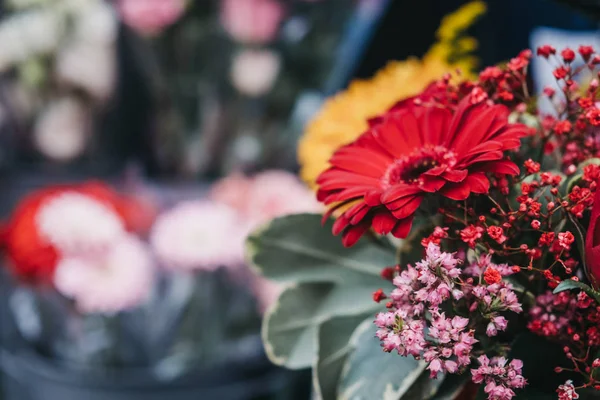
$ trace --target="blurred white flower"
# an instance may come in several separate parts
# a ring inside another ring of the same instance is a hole
[[[90,1],[85,7],[78,9],[74,17],[75,29],[75,39],[92,45],[112,45],[116,40],[118,32],[118,18],[113,8],[107,2],[99,0]]]
[[[154,277],[154,268],[151,255],[145,244],[134,235],[127,235],[104,253],[94,258],[64,258],[58,263],[54,278],[54,284],[59,292],[75,301],[77,308],[83,313],[113,313],[132,308],[137,306],[148,299],[152,289]]]
[[[88,254],[94,256],[104,252],[116,243],[123,239],[126,233],[123,221],[111,205],[80,193],[67,191],[55,195],[42,204],[36,216],[36,221],[40,236],[53,245],[65,256]]]
[[[158,217],[151,232],[150,241],[154,251],[160,261],[166,268],[178,270],[215,269],[221,266],[236,266],[242,263],[243,255],[243,234],[240,229],[236,212],[228,206],[204,200],[183,202]]]
[[[0,24],[0,57],[0,72],[4,71],[17,63],[25,60],[29,57],[48,53],[54,50],[58,45],[60,37],[63,31],[63,24],[59,14],[49,10],[40,9],[36,10],[20,12],[5,19]]]
[[[270,91],[279,73],[281,65],[280,55],[270,50],[245,50],[236,54],[233,59],[230,75],[231,81],[234,87],[242,93],[249,96],[258,97]]]
[[[83,41],[77,41],[62,49],[57,55],[56,64],[56,73],[59,80],[81,88],[97,99],[102,100],[107,99],[111,94],[113,90],[116,78],[116,59],[114,46],[93,46]]]
[[[43,111],[36,122],[34,129],[34,143],[39,151],[46,156],[53,159],[63,161],[67,161],[76,157],[82,154],[86,146],[88,130],[90,129],[90,115],[83,105],[75,99],[67,97],[57,100],[49,105],[47,109]]]

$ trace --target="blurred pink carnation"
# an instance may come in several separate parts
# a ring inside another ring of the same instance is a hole
[[[211,190],[210,196],[214,201],[226,204],[236,210],[244,233],[239,240],[244,241],[246,236],[260,225],[274,218],[289,214],[302,213],[318,213],[323,211],[321,204],[317,202],[314,195],[295,175],[285,171],[268,170],[249,178],[239,174],[233,174],[216,183]],[[278,296],[281,291],[280,285],[267,281],[260,277],[256,277],[252,285],[262,311],[266,310],[269,306]]]
[[[185,10],[186,0],[118,0],[118,9],[122,19],[126,24],[138,32],[144,34],[156,34],[179,19]]]
[[[97,254],[105,251],[114,244],[122,239],[126,233],[124,223],[112,205],[81,193],[67,191],[51,197],[41,205],[36,217],[36,221],[41,237],[53,245],[64,255],[78,255],[91,253]]]
[[[150,241],[154,251],[159,260],[166,268],[178,270],[215,269],[221,266],[235,266],[243,263],[243,234],[235,211],[226,205],[203,200],[183,202],[158,217],[152,229],[150,236]]]
[[[248,43],[260,44],[272,41],[275,37],[285,11],[283,5],[274,0],[221,0],[221,21],[225,29],[231,37],[238,41]]]
[[[304,213],[318,213],[322,211],[322,206],[316,199],[314,193],[307,188],[295,175],[284,171],[270,170],[258,174],[253,178],[251,187],[246,205],[245,215],[248,220],[256,224],[261,224],[271,219],[289,214]]]
[[[78,309],[85,313],[113,313],[132,308],[142,303],[149,297],[153,284],[154,270],[151,255],[145,244],[134,235],[126,235],[105,253],[94,257],[68,257],[63,259],[58,263],[54,277],[55,286],[60,293],[74,300]]]
[[[248,194],[251,188],[251,179],[240,173],[236,172],[216,182],[212,187],[210,192],[210,196],[213,200],[227,205],[236,210],[242,210],[245,206]]]
[[[274,218],[289,214],[309,212],[317,213],[322,211],[322,205],[316,201],[314,194],[293,174],[285,171],[275,170],[268,170],[247,179],[241,175],[232,175],[218,182],[214,185],[210,195],[213,200],[226,204],[237,210],[242,220],[246,221],[246,225],[251,225],[251,229]]]

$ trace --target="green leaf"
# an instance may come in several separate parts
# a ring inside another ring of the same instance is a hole
[[[348,359],[344,367],[338,391],[338,400],[396,400],[401,398],[421,376],[425,370],[426,364],[415,360],[411,357],[402,357],[396,354],[386,353],[381,349],[379,341],[375,336],[376,328],[373,323],[362,323],[351,339],[351,344],[357,348]]]
[[[286,282],[360,282],[367,276],[378,276],[384,267],[395,264],[394,249],[373,243],[368,238],[364,238],[350,248],[344,248],[339,237],[333,236],[331,232],[333,221],[329,221],[322,227],[320,214],[298,214],[275,219],[250,235],[246,243],[246,252],[249,262],[257,272],[275,281]]]
[[[372,293],[386,281],[375,277],[367,277],[361,285],[336,285],[332,283],[303,283],[286,288],[280,296],[278,300],[267,312],[263,321],[262,334],[266,352],[273,363],[293,369],[307,368],[313,364],[317,355],[317,333],[319,325],[335,316],[343,316],[364,315],[368,313],[374,314],[384,307],[372,301]]]
[[[355,349],[349,342],[352,335],[356,329],[365,319],[371,323],[373,320],[373,315],[359,315],[357,316],[334,317],[321,324],[318,330],[318,356],[315,365],[313,365],[313,384],[317,397],[323,400],[333,400],[337,399],[337,390],[339,381],[343,367],[349,355]]]
[[[586,261],[586,256],[585,245],[586,237],[585,230],[572,214],[568,211],[566,214],[570,222],[574,229],[574,234],[577,246],[579,252],[580,260],[589,279],[590,277],[587,272]]]
[[[556,294],[566,290],[579,289],[583,291],[591,297],[595,299],[600,304],[600,292],[594,290],[588,285],[582,282],[573,280],[572,279],[568,279],[559,283],[559,285],[554,289],[553,293]]]

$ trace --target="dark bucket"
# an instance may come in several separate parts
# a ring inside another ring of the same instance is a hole
[[[139,370],[114,371],[110,373],[76,370],[60,366],[34,353],[26,352],[14,352],[3,350],[0,356],[1,365],[3,372],[2,383],[4,395],[3,400],[200,400],[204,399],[227,400],[303,400],[309,399],[309,383],[304,375],[300,375],[272,366],[264,356],[204,371],[194,372],[170,381],[159,381],[149,371]]]

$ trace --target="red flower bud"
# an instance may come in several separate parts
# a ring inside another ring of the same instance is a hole
[[[373,300],[378,303],[382,300],[387,298],[382,289],[379,289],[373,293]]]
[[[594,52],[594,50],[592,46],[587,46],[581,45],[578,50],[579,54],[583,57],[583,59],[587,62],[591,56]]]
[[[575,58],[575,53],[572,49],[568,48],[564,48],[566,49],[562,50],[561,55],[566,63],[568,63],[572,62]]]
[[[556,52],[555,48],[549,45],[544,45],[537,48],[537,55],[539,55],[545,58],[548,58],[551,54],[555,54]]]

